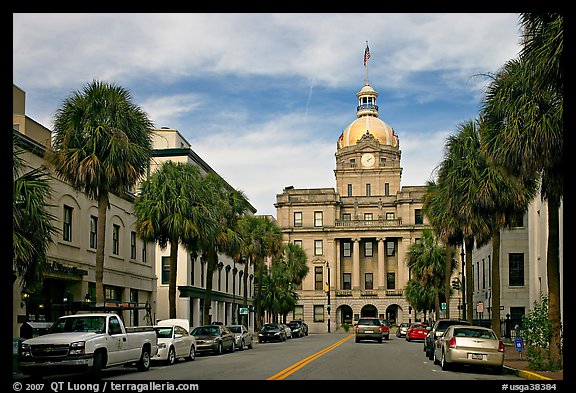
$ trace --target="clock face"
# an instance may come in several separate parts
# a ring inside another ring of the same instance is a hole
[[[366,167],[370,167],[374,165],[375,161],[375,158],[373,154],[369,153],[366,153],[362,156],[361,161],[362,165]]]

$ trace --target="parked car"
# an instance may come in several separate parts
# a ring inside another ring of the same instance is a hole
[[[231,325],[227,327],[234,333],[235,337],[235,341],[236,349],[244,350],[246,346],[249,350],[253,348],[253,342],[252,335],[244,325],[238,324],[240,325]]]
[[[470,323],[464,320],[452,319],[440,319],[434,323],[431,329],[428,333],[424,341],[424,349],[425,353],[429,360],[433,360],[433,357],[435,342],[444,332],[449,326],[458,324],[463,325],[470,325]]]
[[[235,344],[235,335],[225,325],[205,325],[194,328],[191,333],[196,338],[197,348],[197,352],[211,352],[221,354],[226,351],[230,352],[234,352],[236,347]]]
[[[158,353],[150,359],[153,361],[162,361],[170,365],[175,363],[177,359],[184,358],[187,360],[195,360],[196,354],[196,341],[195,337],[189,334],[189,321],[184,319],[169,319],[160,321],[154,327],[158,340]]]
[[[406,341],[419,340],[420,340],[424,341],[428,333],[428,330],[425,324],[421,323],[412,323],[408,329],[405,337]]]
[[[262,343],[272,341],[286,341],[287,337],[285,331],[280,324],[276,323],[265,323],[262,327],[258,332],[258,341]]]
[[[380,318],[380,321],[382,325],[382,328],[383,336],[385,340],[389,340],[390,336],[390,330],[388,321],[382,318]]]
[[[504,355],[504,345],[491,328],[472,325],[453,325],[448,327],[441,337],[440,336],[436,342],[433,359],[435,364],[440,364],[443,370],[448,370],[455,364],[487,367],[491,367],[495,374],[502,374]]]
[[[308,334],[308,325],[302,320],[291,320],[287,325],[292,329],[292,333],[293,337],[298,337],[307,336]]]
[[[385,329],[381,322],[379,318],[373,317],[361,317],[356,325],[355,330],[355,342],[358,343],[364,340],[375,340],[381,343],[384,337],[384,331]]]
[[[287,324],[281,323],[280,324],[284,330],[286,334],[287,339],[291,339],[292,337],[292,331],[290,327]]]
[[[400,338],[405,337],[408,329],[410,327],[410,323],[402,323],[398,325],[396,332],[396,336]]]

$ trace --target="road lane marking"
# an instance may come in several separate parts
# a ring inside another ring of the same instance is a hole
[[[349,335],[342,339],[322,350],[300,361],[272,376],[266,379],[269,380],[281,380],[287,377],[321,356],[336,348],[337,347],[354,336],[355,335]]]

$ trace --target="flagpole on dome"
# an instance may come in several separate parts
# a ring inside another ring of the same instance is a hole
[[[364,54],[364,58],[365,74],[365,84],[367,85],[369,84],[368,77],[368,64],[367,62],[370,57],[371,57],[368,44],[368,41],[366,41],[366,46]]]

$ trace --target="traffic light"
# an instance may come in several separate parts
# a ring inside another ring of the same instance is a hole
[[[460,288],[460,282],[458,278],[454,278],[453,280],[452,278],[452,288],[456,290],[459,290]]]

